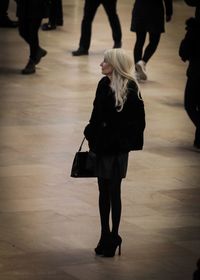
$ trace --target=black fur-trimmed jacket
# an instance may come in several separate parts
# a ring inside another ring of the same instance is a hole
[[[96,92],[96,96],[93,105],[93,109],[89,123],[85,128],[84,133],[89,144],[90,149],[97,154],[114,154],[122,152],[128,152],[132,150],[141,150],[143,147],[143,134],[145,127],[145,114],[143,101],[138,94],[138,88],[134,81],[130,81],[128,84],[128,92],[127,99],[121,112],[116,111],[114,94],[110,87],[110,81],[108,77],[103,77],[99,83]]]

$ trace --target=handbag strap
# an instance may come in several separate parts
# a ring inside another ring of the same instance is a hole
[[[83,144],[85,140],[85,137],[84,137],[79,148],[78,152],[80,152],[82,148]]]

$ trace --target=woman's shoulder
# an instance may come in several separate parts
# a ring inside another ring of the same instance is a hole
[[[134,80],[129,80],[127,85],[128,95],[135,96],[137,96],[139,91],[139,88],[137,84]]]
[[[137,84],[134,80],[129,80],[127,87],[128,91],[128,93],[127,98],[133,101],[136,101],[143,102],[140,90]]]
[[[110,80],[107,76],[103,76],[105,77],[102,77],[98,83],[98,85],[103,86],[103,85],[108,86],[110,84]]]

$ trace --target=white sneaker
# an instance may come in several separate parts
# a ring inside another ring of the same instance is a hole
[[[138,76],[139,74],[139,79],[142,80],[147,80],[147,76],[145,66],[145,62],[142,60],[141,60],[137,62],[135,66]]]
[[[140,82],[140,76],[138,72],[136,71],[135,70],[134,76],[137,81]]]

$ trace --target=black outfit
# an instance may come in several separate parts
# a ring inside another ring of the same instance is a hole
[[[9,0],[0,0],[0,27],[17,27],[17,22],[15,21],[10,20],[10,18],[8,16]]]
[[[196,127],[194,143],[194,147],[200,148],[200,92],[199,94],[200,87],[199,85],[200,75],[199,67],[200,63],[200,44],[199,40],[200,28],[200,6],[199,1],[196,1],[197,5],[195,16],[195,18],[191,18],[186,21],[186,28],[187,32],[184,38],[181,42],[179,50],[179,54],[183,61],[190,61],[187,70],[187,81],[185,89],[184,103],[185,109],[188,115],[195,126]],[[191,1],[187,0],[186,3],[190,3],[194,5],[195,1]]]
[[[128,160],[128,155],[129,151],[142,149],[143,145],[143,133],[145,126],[145,117],[143,101],[139,98],[137,85],[132,81],[129,82],[127,99],[121,112],[116,111],[114,94],[110,87],[110,81],[108,77],[103,77],[98,84],[94,105],[89,124],[86,127],[84,133],[89,144],[90,150],[97,154],[97,173],[99,189],[99,206],[101,222],[101,240],[105,240],[105,236],[109,236],[110,232],[109,221],[110,210],[112,209],[112,234],[120,244],[121,240],[118,234],[121,212],[121,181],[126,175]]]
[[[30,61],[36,64],[39,63],[40,59],[44,56],[46,55],[46,51],[41,48],[39,44],[39,39],[38,32],[43,18],[48,16],[48,9],[49,5],[48,0],[17,0],[17,15],[19,19],[19,26],[18,26],[21,37],[28,43],[30,50]]]
[[[200,280],[200,268],[196,270],[193,274],[193,280]]]
[[[194,271],[192,280],[200,280],[200,258],[199,260],[198,258],[197,262],[196,266],[197,264],[197,269]]]
[[[109,21],[112,31],[112,35],[114,42],[114,44],[119,45],[121,45],[121,41],[122,35],[120,22],[117,13],[116,8],[117,4],[117,0],[85,0],[84,13],[84,14],[81,26],[81,35],[80,40],[79,47],[85,50],[88,50],[90,46],[92,27],[92,22],[99,6],[102,4],[105,10],[108,17]]]
[[[187,5],[194,7],[196,7],[195,16],[196,19],[199,20],[200,20],[200,1],[198,0],[184,0]]]
[[[166,19],[168,22],[171,18],[173,12],[172,5],[172,0],[135,0],[132,12],[131,31],[136,32],[136,41],[134,49],[134,58],[135,64],[142,59],[146,64],[156,50],[160,40],[161,33],[165,32],[165,18],[164,14],[166,13]],[[143,53],[143,49],[147,33],[149,33],[149,43]]]
[[[58,25],[61,26],[63,25],[63,13],[62,0],[51,0],[49,10],[49,19],[48,23],[44,23],[42,26],[42,29],[45,30],[49,30],[56,29],[56,28]]]

